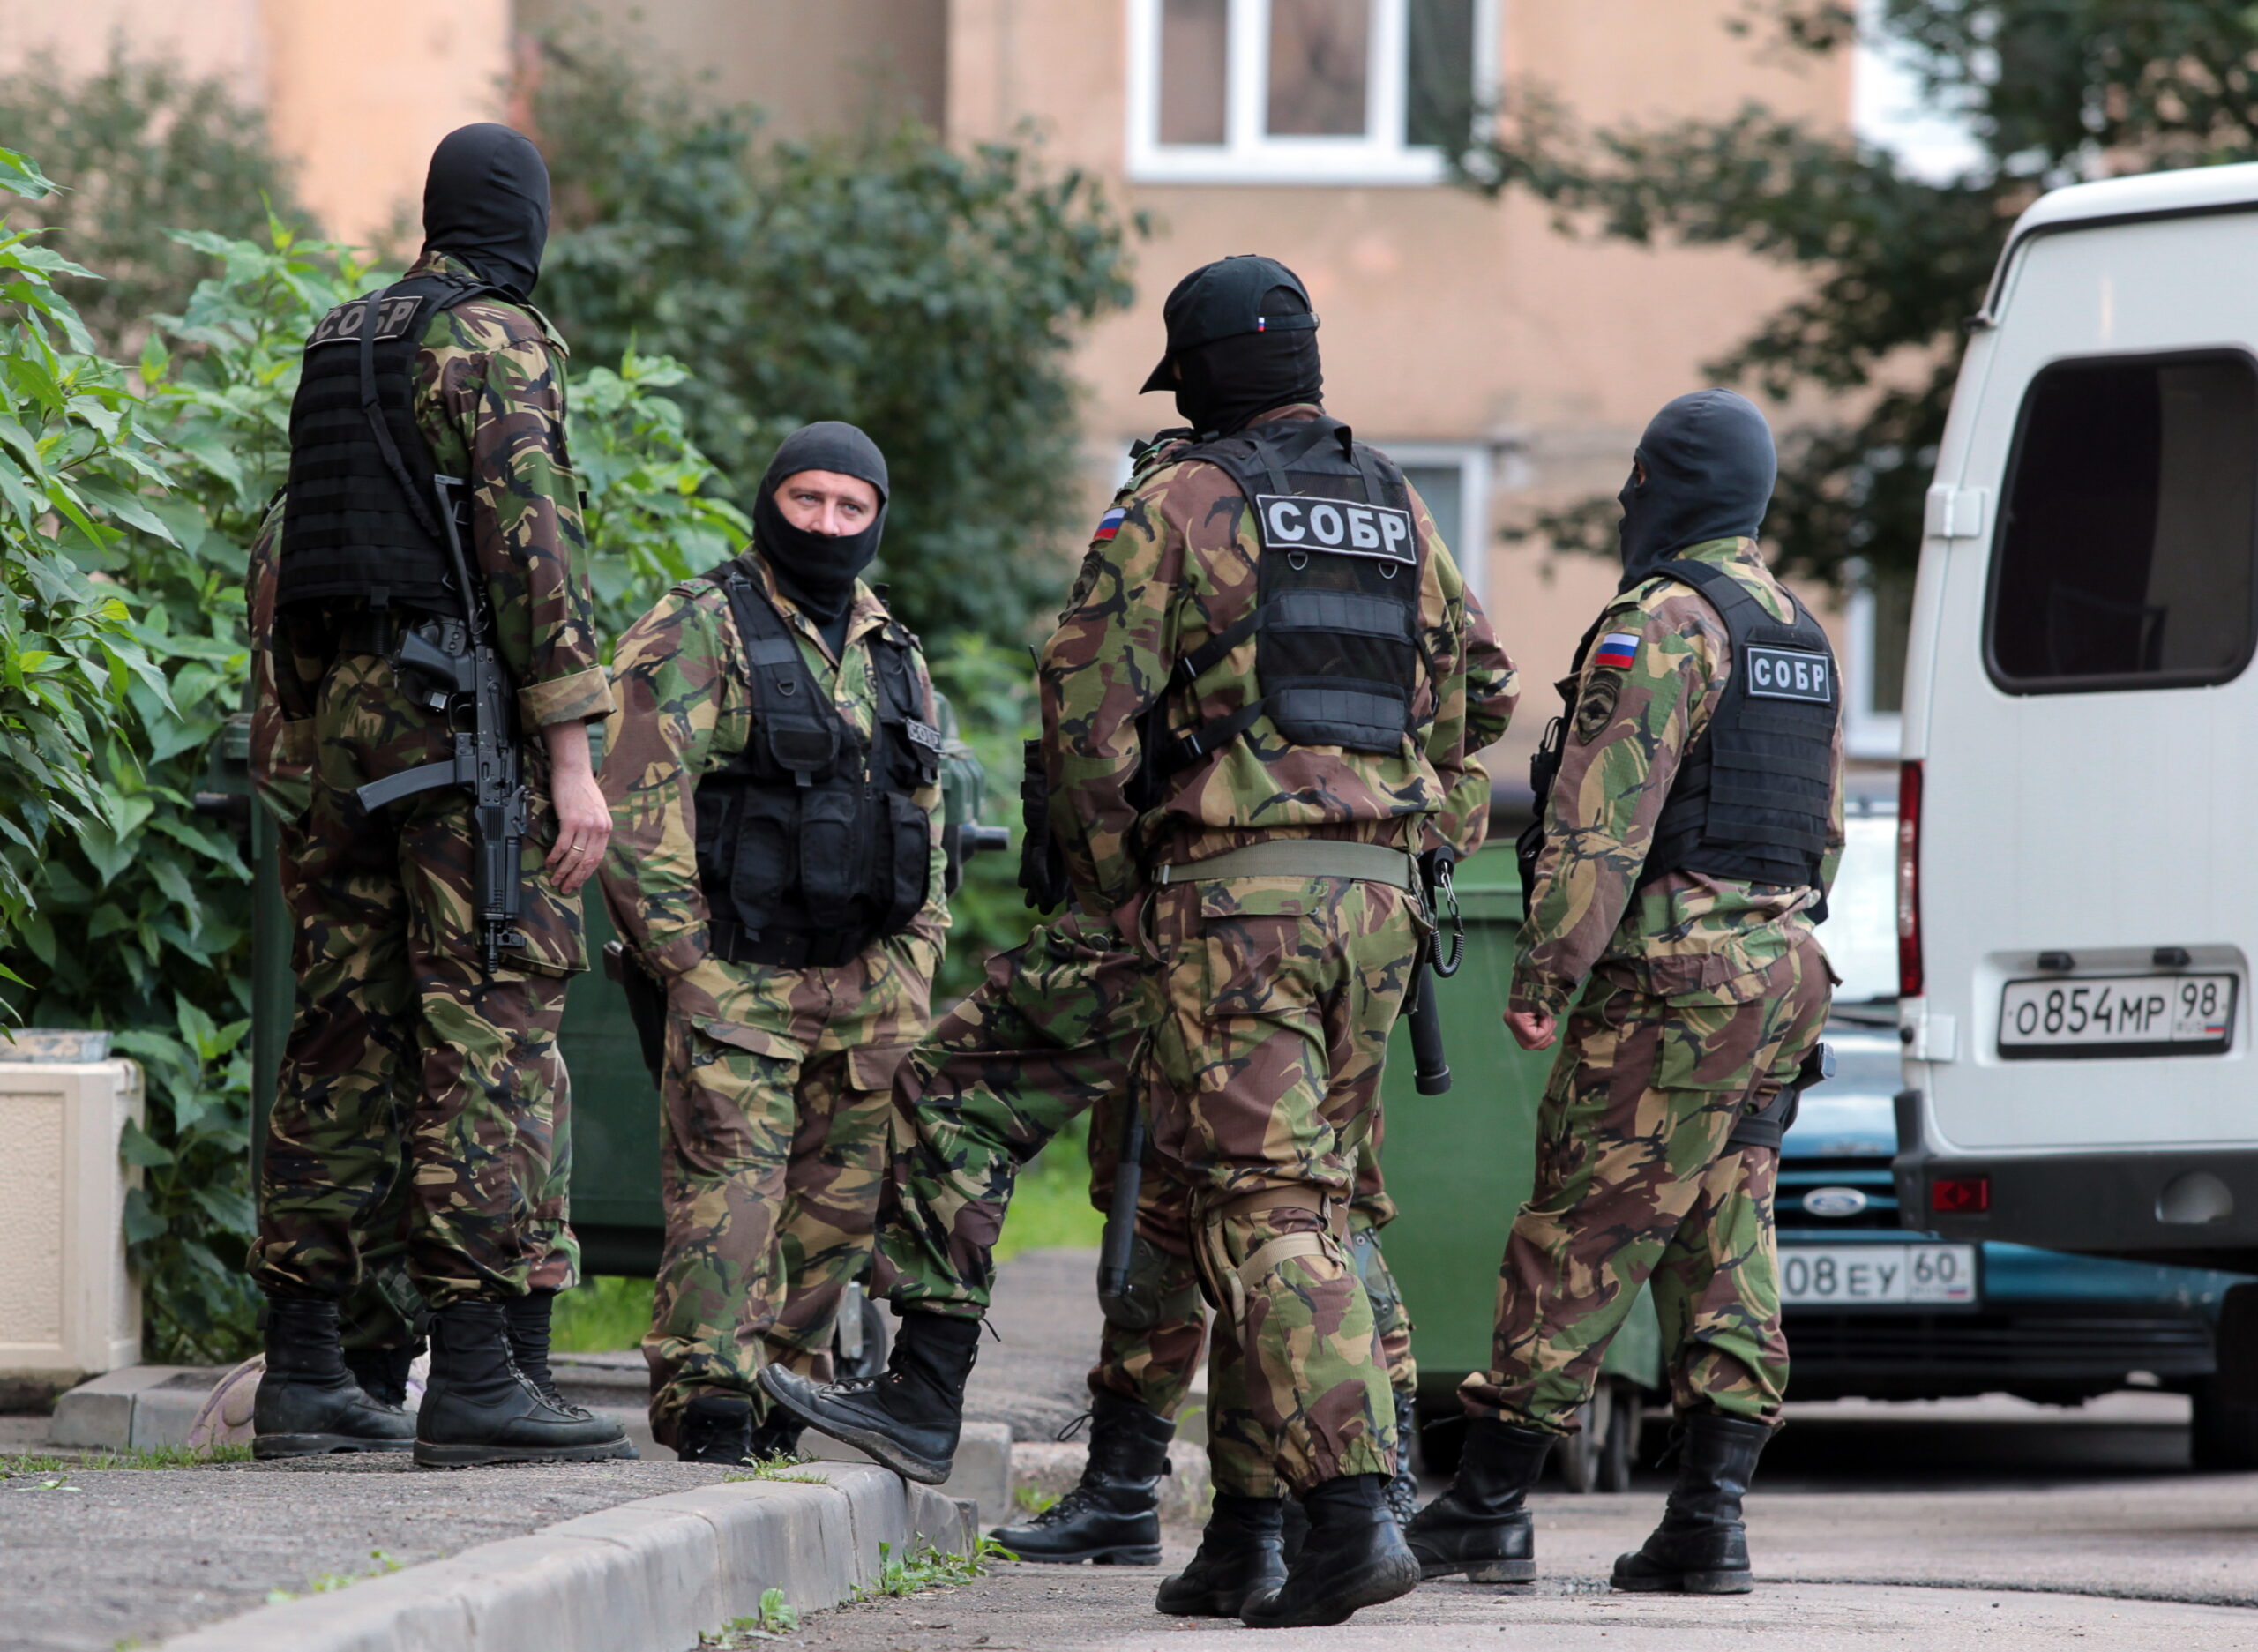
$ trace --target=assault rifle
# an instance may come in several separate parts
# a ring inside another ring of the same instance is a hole
[[[483,968],[490,976],[497,970],[503,948],[524,944],[515,926],[523,911],[521,848],[530,821],[529,791],[522,781],[513,688],[497,649],[479,587],[473,583],[462,544],[459,513],[462,482],[444,476],[435,478],[440,521],[465,610],[461,620],[439,620],[403,629],[393,657],[403,691],[428,708],[449,716],[454,755],[360,787],[355,796],[366,814],[401,799],[445,787],[460,786],[471,797],[474,847],[473,901]]]

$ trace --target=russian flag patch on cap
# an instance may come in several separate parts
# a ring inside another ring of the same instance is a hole
[[[1608,634],[1602,639],[1594,655],[1593,662],[1596,667],[1608,669],[1627,669],[1634,663],[1641,639],[1637,633],[1616,632]]]
[[[1121,524],[1125,518],[1125,508],[1115,507],[1105,512],[1096,528],[1093,537],[1095,542],[1107,542],[1115,537]]]

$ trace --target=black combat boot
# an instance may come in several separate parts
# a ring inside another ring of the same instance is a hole
[[[423,1351],[424,1344],[419,1342],[391,1349],[346,1349],[342,1356],[345,1365],[365,1392],[384,1404],[404,1407],[414,1360]]]
[[[1282,1586],[1252,1594],[1241,1609],[1240,1620],[1251,1628],[1278,1628],[1329,1626],[1345,1622],[1355,1611],[1409,1594],[1420,1581],[1420,1569],[1385,1500],[1387,1476],[1378,1474],[1343,1476],[1312,1487],[1299,1499],[1309,1519],[1309,1532]]]
[[[1618,1557],[1611,1581],[1616,1588],[1631,1591],[1700,1594],[1748,1593],[1753,1586],[1741,1506],[1761,1453],[1774,1430],[1770,1423],[1713,1411],[1694,1411],[1684,1416],[1679,1475],[1662,1521],[1640,1551]]]
[[[552,1312],[556,1293],[542,1290],[508,1299],[504,1304],[505,1334],[514,1364],[550,1405],[559,1409],[574,1410],[581,1408],[568,1406],[557,1390],[550,1364]]]
[[[948,1479],[961,1425],[965,1387],[976,1357],[982,1321],[935,1312],[901,1312],[886,1372],[876,1377],[849,1379],[821,1387],[779,1364],[766,1365],[759,1373],[760,1387],[788,1417],[860,1449],[910,1481],[936,1485]]]
[[[1399,1525],[1408,1529],[1418,1508],[1418,1480],[1412,1465],[1417,1431],[1416,1389],[1403,1388],[1394,1390],[1397,1446],[1397,1469],[1387,1485],[1386,1500]]]
[[[1472,1418],[1468,1422],[1463,1453],[1452,1485],[1416,1515],[1406,1533],[1424,1581],[1464,1573],[1473,1582],[1527,1582],[1536,1579],[1532,1521],[1524,1499],[1541,1475],[1555,1436],[1492,1418]]]
[[[415,1441],[415,1423],[402,1409],[370,1395],[348,1370],[340,1347],[339,1310],[334,1301],[276,1297],[269,1299],[265,1369],[255,1396],[253,1454],[264,1460],[333,1453],[408,1450]]]
[[[415,1424],[415,1458],[419,1467],[455,1468],[507,1462],[582,1461],[632,1457],[635,1454],[620,1424],[575,1408],[567,1410],[550,1404],[514,1364],[507,1339],[505,1307],[498,1302],[472,1300],[455,1303],[434,1314],[431,1327],[432,1358],[430,1379]]]
[[[743,1394],[707,1393],[691,1399],[677,1425],[676,1451],[680,1461],[737,1465],[754,1459],[753,1403]]]
[[[1142,1404],[1109,1393],[1095,1395],[1091,1410],[1092,1429],[1087,1464],[1080,1483],[1050,1507],[1023,1525],[997,1529],[991,1536],[1023,1561],[1156,1566],[1160,1559],[1159,1488],[1162,1476],[1169,1472],[1168,1449],[1175,1425]]]
[[[1256,1498],[1218,1492],[1197,1551],[1185,1571],[1166,1580],[1157,1592],[1155,1609],[1168,1615],[1237,1618],[1250,1597],[1275,1588],[1285,1581],[1286,1566],[1281,1550],[1280,1525],[1286,1501],[1277,1498]]]

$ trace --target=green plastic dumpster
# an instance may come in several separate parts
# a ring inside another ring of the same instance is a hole
[[[1384,1233],[1385,1252],[1415,1321],[1414,1352],[1421,1369],[1422,1411],[1428,1421],[1458,1414],[1453,1387],[1469,1371],[1487,1369],[1499,1261],[1509,1227],[1533,1185],[1535,1117],[1556,1050],[1528,1053],[1515,1045],[1501,1023],[1522,915],[1522,895],[1514,856],[1502,843],[1461,866],[1456,881],[1467,939],[1463,967],[1439,985],[1439,1005],[1454,1081],[1448,1094],[1430,1097],[1416,1093],[1408,1026],[1398,1026],[1384,1080],[1386,1179],[1401,1214]],[[1641,1423],[1662,1383],[1659,1331],[1644,1291],[1604,1363],[1604,1380],[1574,1443],[1559,1455],[1570,1484],[1578,1490],[1626,1487]]]

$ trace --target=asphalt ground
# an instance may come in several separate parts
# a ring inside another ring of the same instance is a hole
[[[1349,1648],[1625,1647],[2004,1648],[2080,1644],[2169,1648],[2258,1648],[2258,1476],[2199,1476],[2186,1470],[2185,1403],[2165,1394],[2122,1394],[2068,1413],[1999,1398],[1925,1406],[1833,1405],[1799,1409],[1767,1458],[1749,1513],[1761,1591],[1743,1600],[1687,1601],[1613,1596],[1604,1585],[1612,1555],[1636,1544],[1656,1518],[1668,1476],[1644,1469],[1623,1495],[1538,1494],[1540,1585],[1522,1591],[1437,1583],[1336,1630],[1273,1636],[1266,1644]],[[437,1558],[632,1499],[711,1483],[725,1471],[666,1461],[421,1474],[401,1462],[333,1458],[294,1465],[229,1464],[191,1469],[71,1469],[11,1473],[0,1484],[0,1648],[104,1652],[258,1606],[269,1595]],[[1166,1644],[1194,1652],[1185,1635],[1244,1635],[1236,1626],[1161,1618],[1150,1608],[1157,1570],[1011,1566],[956,1590],[808,1616],[793,1641],[809,1652],[1029,1652]],[[971,1414],[1043,1439],[1079,1411],[1096,1328],[1088,1252],[1029,1253],[1008,1266],[973,1383]],[[0,1454],[36,1450],[43,1418],[3,1417]],[[1188,1557],[1196,1531],[1170,1531],[1168,1566]]]

